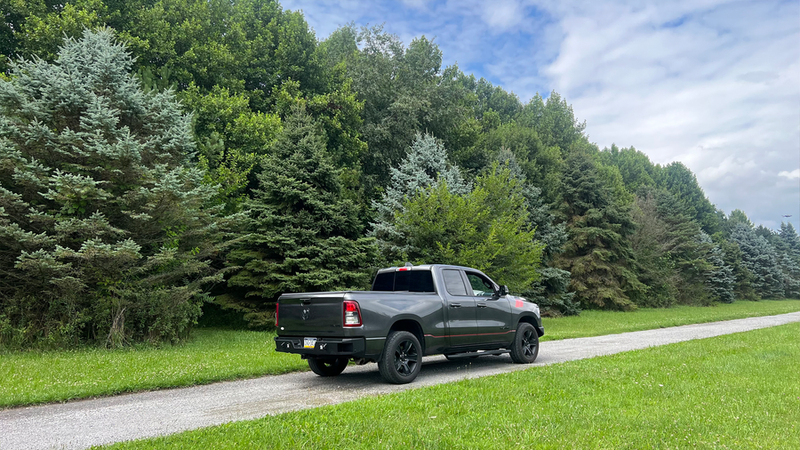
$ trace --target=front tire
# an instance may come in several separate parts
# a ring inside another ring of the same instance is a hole
[[[387,382],[395,384],[404,384],[413,381],[417,376],[421,368],[422,362],[422,350],[419,341],[415,335],[406,331],[394,331],[388,335],[385,347],[378,363],[379,370],[381,375]]]
[[[513,362],[520,364],[526,364],[533,363],[536,359],[538,355],[539,345],[539,337],[535,328],[529,323],[525,322],[521,322],[516,331],[510,354]]]
[[[348,358],[327,358],[309,357],[308,362],[310,369],[317,375],[325,377],[336,376],[342,373],[348,364]]]

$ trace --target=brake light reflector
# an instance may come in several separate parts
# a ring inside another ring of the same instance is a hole
[[[343,301],[343,327],[356,327],[362,325],[362,319],[361,315],[360,308],[357,302],[353,301]]]

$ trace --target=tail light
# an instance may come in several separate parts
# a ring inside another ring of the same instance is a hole
[[[279,320],[279,303],[276,303],[275,323],[275,327],[278,328]]]
[[[343,301],[343,327],[355,327],[362,326],[362,320],[360,308],[357,302],[353,301]]]

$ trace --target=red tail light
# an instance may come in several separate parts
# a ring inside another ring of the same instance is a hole
[[[275,327],[278,328],[279,320],[279,303],[276,303],[275,323]]]
[[[362,320],[360,308],[357,302],[353,301],[343,301],[343,327],[355,327],[362,326]]]

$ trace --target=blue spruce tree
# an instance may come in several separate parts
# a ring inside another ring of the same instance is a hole
[[[411,251],[406,240],[397,229],[395,222],[395,215],[404,211],[403,204],[420,191],[444,182],[450,192],[459,195],[467,194],[471,190],[471,186],[463,180],[458,168],[448,163],[446,149],[430,135],[418,133],[414,142],[399,167],[390,169],[391,179],[381,200],[372,202],[376,213],[376,219],[369,234],[377,239],[381,253],[388,263],[397,262],[402,254]]]
[[[764,298],[782,298],[784,294],[784,283],[783,274],[778,264],[777,254],[774,249],[764,237],[758,236],[752,228],[743,223],[738,223],[732,228],[731,239],[738,244],[742,252],[743,263],[754,276],[753,285],[756,294]]]
[[[705,283],[714,300],[724,303],[732,303],[735,299],[734,292],[735,278],[733,274],[733,269],[724,262],[724,254],[720,247],[712,242],[711,238],[706,233],[701,231],[698,240],[707,246],[708,250],[705,258],[711,267],[705,273]]]
[[[131,72],[132,59],[121,44],[115,43],[112,31],[106,30],[85,32],[82,40],[67,40],[53,64],[38,60],[13,62],[11,79],[0,82],[0,324],[0,341],[21,345],[37,343],[66,344],[97,342],[115,346],[136,340],[171,341],[184,337],[199,315],[206,282],[221,281],[221,277],[209,262],[220,252],[226,222],[208,202],[216,187],[203,184],[203,173],[187,164],[194,151],[190,116],[184,114],[173,92],[145,92]]]

